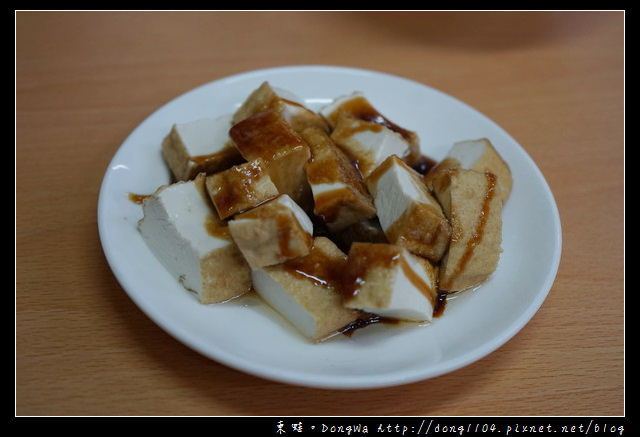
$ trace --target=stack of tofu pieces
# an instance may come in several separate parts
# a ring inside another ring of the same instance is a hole
[[[439,294],[468,290],[481,284],[495,271],[501,250],[501,213],[512,186],[509,168],[486,138],[455,143],[446,158],[424,176],[412,168],[421,156],[418,135],[389,121],[359,92],[339,97],[318,112],[310,111],[297,97],[264,82],[230,115],[173,125],[162,145],[163,156],[175,180],[160,187],[143,201],[144,216],[137,225],[146,243],[171,274],[204,304],[225,302],[253,290],[310,340],[323,341],[375,317],[429,323],[432,319]]]

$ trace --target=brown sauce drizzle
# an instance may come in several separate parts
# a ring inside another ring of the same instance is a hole
[[[472,236],[467,242],[464,252],[459,262],[451,276],[452,281],[462,272],[471,258],[476,246],[481,243],[484,235],[484,231],[489,215],[490,204],[496,192],[496,186],[497,178],[493,173],[485,172],[487,183],[486,191],[478,221]]]
[[[262,158],[268,161],[275,159],[282,151],[283,148],[289,149],[299,147],[307,147],[306,142],[297,134],[277,111],[272,109],[257,113],[231,127],[229,134],[243,157],[248,160],[252,160],[256,158]]]
[[[349,191],[342,189],[335,189],[337,190],[326,191],[314,197],[314,214],[321,218],[326,223],[331,223],[335,222],[343,205],[342,200],[346,198],[350,194]]]
[[[366,282],[366,276],[370,270],[381,267],[388,268],[399,262],[403,272],[412,285],[421,292],[429,299],[432,305],[436,303],[430,287],[413,269],[403,257],[402,252],[398,251],[396,247],[384,244],[380,245],[364,243],[356,246],[357,256],[349,256],[349,261],[345,266],[341,281],[341,290],[343,295],[343,299],[347,301],[354,298]]]
[[[399,262],[403,272],[412,284],[430,299],[432,305],[436,305],[436,300],[429,291],[431,289],[423,279],[419,277],[399,252],[385,245],[380,245],[380,250],[376,250],[372,247],[348,262],[346,258],[332,257],[320,250],[311,250],[307,256],[301,257],[286,261],[284,264],[287,269],[297,275],[306,278],[319,285],[333,287],[342,291],[343,297],[348,299],[354,297],[365,282],[364,278],[369,269],[377,267],[388,267],[395,263]],[[359,262],[364,258],[364,262]]]
[[[359,292],[362,286],[366,282],[365,277],[370,269],[378,267],[386,267],[391,265],[397,260],[400,255],[391,246],[383,245],[378,246],[378,250],[367,250],[367,248],[373,249],[373,245],[365,244],[356,246],[352,246],[352,251],[357,247],[358,252],[356,256],[350,256],[341,280],[341,291],[343,296],[343,300],[348,301],[354,298]]]
[[[433,317],[439,317],[445,310],[447,293],[439,292],[434,296],[433,289],[437,289],[437,285],[430,286],[420,277],[416,273],[402,256],[401,252],[392,246],[385,244],[380,245],[367,243],[356,246],[356,253],[350,256],[341,273],[339,285],[344,301],[349,301],[355,297],[366,282],[366,276],[370,269],[381,267],[389,267],[399,262],[404,274],[414,287],[421,291],[429,300],[433,308]],[[350,330],[381,321],[368,319],[354,322],[356,326],[352,326],[347,330]],[[387,322],[395,319],[379,317],[379,319]]]
[[[151,196],[150,194],[143,195],[143,194],[128,193],[128,199],[134,203],[140,205],[142,205],[145,199]]]
[[[400,325],[403,321],[399,319],[391,317],[385,317],[374,314],[370,314],[367,316],[361,317],[350,323],[338,331],[338,333],[350,337],[353,335],[356,330],[375,324],[383,323],[389,325]],[[447,293],[443,292],[438,292],[433,313],[434,318],[440,317],[443,313],[446,306]]]
[[[346,258],[342,259],[328,256],[324,251],[312,249],[310,253],[306,256],[289,260],[284,263],[285,268],[296,275],[310,280],[314,283],[320,286],[338,288],[341,282],[342,274],[346,264]]]
[[[344,110],[356,118],[361,120],[371,122],[386,127],[402,136],[406,140],[411,143],[416,142],[416,134],[395,124],[385,117],[372,106],[365,97],[360,96],[348,100],[340,105],[340,110]]]
[[[304,109],[308,111],[311,111],[303,105],[301,103],[284,98],[278,96],[278,99],[284,103],[292,105],[297,106]]]
[[[423,256],[429,257],[428,254],[433,252],[441,235],[446,235],[448,223],[443,217],[438,227],[431,232],[422,232],[425,230],[421,224],[426,214],[435,215],[433,206],[425,203],[416,203],[409,208],[394,222],[387,228],[385,234],[390,241],[401,244],[410,249],[418,247],[422,248],[421,252],[429,252]]]
[[[337,181],[341,181],[348,185],[355,187],[362,192],[366,191],[361,174],[357,168],[353,165],[352,160],[343,150],[339,148],[326,132],[316,127],[304,129],[301,133],[302,138],[306,141],[310,148],[312,155],[307,167],[307,176],[311,184],[334,183]]]
[[[243,160],[238,151],[232,142],[228,141],[223,148],[216,152],[208,154],[192,156],[188,159],[197,166],[202,167],[205,172],[209,174],[213,172],[216,172],[234,165],[240,164]],[[211,171],[209,171],[209,167],[211,167]]]
[[[344,184],[357,189],[358,191],[365,192],[366,188],[361,175],[357,169],[350,161],[328,160],[320,160],[312,157],[309,165],[307,169],[307,176],[310,183],[316,185],[325,183],[330,184],[338,182],[343,182]]]
[[[338,331],[339,333],[349,337],[357,330],[371,325],[380,323],[396,325],[402,323],[399,319],[371,314],[371,315],[356,319],[356,320],[350,323]]]
[[[205,163],[211,160],[216,158],[218,155],[218,153],[212,153],[214,154],[209,154],[203,155],[193,156],[188,159],[196,165],[200,165]]]
[[[291,237],[288,217],[282,214],[278,214],[276,217],[276,223],[278,231],[278,237],[279,251],[282,256],[289,259],[292,255],[292,251],[290,247],[290,243]]]
[[[264,199],[259,198],[256,188],[256,183],[262,173],[266,171],[262,160],[257,159],[244,164],[232,167],[213,176],[216,186],[209,190],[210,195],[221,218],[224,219],[238,212],[246,207],[254,207],[261,203],[276,196],[272,196]]]
[[[234,208],[237,203],[237,197],[233,191],[234,190],[228,189],[229,185],[222,185],[227,188],[220,190],[219,192],[212,196],[212,199],[218,212],[223,219],[235,212]]]
[[[307,233],[302,228],[297,222],[293,224],[294,228],[291,227],[291,220],[289,216],[285,214],[276,214],[276,223],[278,236],[279,252],[285,259],[290,259],[299,255],[298,248],[291,246],[292,237],[294,233],[298,234],[305,240],[303,244],[310,248],[313,243],[313,237]]]
[[[217,218],[214,214],[209,214],[205,219],[204,226],[208,234],[212,236],[217,238],[226,240],[231,241],[231,235],[228,227],[225,222],[223,222]]]
[[[434,319],[436,317],[440,317],[444,312],[446,306],[447,298],[448,293],[442,291],[438,291],[434,307],[433,315]]]
[[[435,306],[436,302],[436,299],[430,291],[432,288],[413,270],[404,257],[400,257],[400,264],[404,274],[414,287],[420,291],[424,296],[428,298],[432,306]]]

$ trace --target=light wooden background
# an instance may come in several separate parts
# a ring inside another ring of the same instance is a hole
[[[137,12],[16,12],[16,155],[15,410],[17,415],[431,415],[624,415],[624,12],[424,13],[267,12],[149,13]],[[294,387],[249,376],[211,361],[173,339],[146,317],[119,286],[102,255],[96,220],[98,190],[110,159],[127,135],[156,108],[191,88],[236,73],[260,68],[296,64],[328,64],[379,70],[419,81],[459,98],[496,121],[523,146],[539,166],[556,196],[563,227],[563,255],[555,284],[539,312],[521,332],[493,354],[451,374],[405,386],[367,391],[333,391]]]

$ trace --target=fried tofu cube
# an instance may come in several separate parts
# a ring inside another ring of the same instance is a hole
[[[492,172],[497,178],[499,196],[504,204],[509,197],[512,187],[513,182],[510,169],[493,145],[486,137],[480,139],[460,141],[453,144],[453,145],[443,160],[428,173],[425,178],[426,183],[432,188],[437,183],[435,180],[442,171],[451,168],[460,168],[468,170],[473,170],[481,172]]]
[[[342,252],[326,237],[316,237],[308,255],[276,265],[252,270],[252,278],[255,291],[273,308],[294,326],[303,335],[314,342],[328,339],[361,317],[362,313],[357,310],[344,307],[339,285],[341,274],[346,262],[346,255]]]
[[[335,142],[339,146],[356,161],[359,169],[365,178],[390,155],[396,155],[411,165],[420,157],[419,139],[416,133],[396,125],[375,109],[362,93],[356,92],[350,95],[340,97],[319,111],[327,120],[332,128],[331,137]]]
[[[369,191],[373,197],[380,224],[389,242],[395,244],[402,245],[414,253],[427,258],[434,262],[438,262],[444,254],[448,246],[451,233],[449,222],[445,216],[440,205],[436,199],[427,189],[422,181],[421,176],[398,157],[392,155],[377,168],[366,181]]]
[[[307,214],[286,194],[282,194],[243,213],[236,215],[228,224],[231,235],[251,268],[254,269],[281,263],[287,260],[301,256],[307,255],[313,243],[313,225]]]
[[[489,172],[480,172],[458,168],[452,168],[442,173],[434,193],[440,201],[452,227],[452,235],[448,250],[442,260],[439,275],[440,289],[447,292],[463,291],[481,284],[496,270],[501,252],[502,230],[502,200],[499,194],[496,176]]]
[[[243,212],[279,195],[277,188],[272,181],[264,163],[261,158],[237,165],[223,171],[206,177],[206,189],[221,219],[226,219],[236,214]]]
[[[351,225],[374,217],[376,212],[372,199],[368,192],[361,175],[341,149],[335,145],[326,132],[316,127],[310,127],[301,132],[302,137],[310,147],[312,157],[307,164],[306,171],[308,181],[311,187],[314,203],[314,214],[322,219],[330,231],[335,232],[343,229]]]
[[[196,120],[190,122],[174,124],[169,133],[164,139],[162,145],[162,155],[176,181],[184,181],[192,179],[200,173],[211,174],[225,169],[242,161],[240,154],[233,145],[228,133],[231,123],[231,115],[225,115],[217,118]]]
[[[279,112],[272,110],[267,110],[253,115],[236,124],[230,129],[229,133],[242,157],[248,161],[262,159],[269,171],[271,178],[279,193],[288,195],[308,212],[312,207],[312,199],[311,190],[307,180],[305,168],[307,163],[311,156],[309,146],[291,127],[283,118]]]
[[[342,282],[344,306],[386,317],[409,321],[428,322],[432,320],[437,297],[437,283],[436,268],[427,260],[411,253],[402,246],[390,244],[362,243],[356,242],[351,246]]]
[[[222,302],[241,295],[249,291],[252,287],[249,267],[238,248],[231,239],[227,227],[217,216],[216,212],[207,200],[204,185],[204,173],[191,180],[178,182],[158,188],[155,193],[143,200],[144,217],[138,222],[138,229],[147,245],[162,264],[185,289],[194,293],[202,304]]]
[[[233,124],[238,123],[260,112],[269,110],[273,110],[281,114],[284,119],[295,131],[299,132],[307,127],[312,126],[328,131],[329,127],[323,117],[304,106],[302,100],[293,94],[285,90],[272,87],[268,82],[264,81],[258,88],[254,90],[233,115]]]

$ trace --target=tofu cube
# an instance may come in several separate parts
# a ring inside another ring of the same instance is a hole
[[[461,168],[467,170],[473,170],[481,172],[492,172],[497,178],[499,196],[504,204],[509,197],[512,187],[513,182],[510,169],[506,163],[489,140],[485,138],[480,139],[460,141],[453,144],[453,145],[443,160],[426,175],[425,181],[432,189],[437,182],[436,180],[439,174],[444,170],[451,168]]]
[[[350,95],[340,97],[330,104],[321,109],[320,113],[325,117],[332,128],[331,137],[342,149],[356,161],[359,169],[365,178],[390,155],[397,155],[411,165],[420,157],[419,139],[416,133],[396,125],[375,109],[361,93],[357,92]]]
[[[169,133],[164,139],[162,145],[162,155],[176,181],[184,181],[192,179],[200,173],[211,174],[225,169],[242,161],[240,154],[233,145],[228,133],[231,123],[231,115],[226,115],[213,119],[201,119],[185,123],[174,124]]]
[[[363,243],[356,242],[352,245],[348,256],[347,265],[342,282],[343,290],[344,306],[387,317],[409,321],[428,322],[432,320],[437,297],[437,289],[436,268],[427,260],[412,254],[405,247],[389,244]]]
[[[206,177],[206,189],[221,219],[225,219],[254,207],[267,200],[276,197],[279,193],[272,181],[264,163],[261,158],[237,165],[223,171]]]
[[[204,175],[200,175],[192,180],[178,182],[158,188],[156,192],[143,201],[144,217],[138,222],[138,229],[149,248],[163,265],[184,288],[195,294],[202,304],[222,302],[244,294],[252,287],[249,267],[238,248],[231,239],[227,227],[217,216],[215,211],[207,200],[204,185]]]
[[[291,127],[277,111],[268,110],[255,114],[236,124],[230,129],[229,133],[242,157],[248,161],[262,159],[269,171],[271,178],[279,193],[288,195],[308,212],[312,207],[312,199],[311,190],[307,181],[305,166],[311,156],[309,146]]]
[[[294,326],[303,335],[314,342],[328,339],[362,316],[360,311],[343,307],[339,284],[342,270],[346,262],[346,255],[342,252],[326,237],[316,237],[308,255],[276,265],[252,270],[252,276],[255,291],[273,308]]]
[[[284,119],[295,131],[299,132],[307,127],[312,126],[328,131],[329,127],[323,117],[305,107],[301,99],[289,91],[273,87],[267,82],[263,82],[258,88],[253,91],[234,114],[232,122],[235,124],[260,112],[270,110],[274,110],[280,113]]]
[[[281,195],[243,213],[236,215],[228,224],[231,235],[251,268],[254,269],[281,263],[287,260],[308,254],[313,242],[313,225],[306,213],[286,194]]]
[[[444,254],[448,246],[451,230],[449,223],[436,199],[427,189],[418,173],[409,167],[406,163],[396,156],[389,156],[370,176],[366,181],[369,191],[373,197],[380,224],[389,242],[395,244],[402,245],[414,253],[427,258],[434,262],[438,262]]]
[[[451,223],[452,229],[452,237],[446,254],[442,259],[439,274],[440,289],[447,292],[461,291],[480,285],[493,273],[497,267],[501,252],[502,230],[502,201],[499,194],[496,176],[489,172],[480,172],[458,168],[448,170],[441,175],[435,193]]]
[[[312,157],[307,164],[306,170],[307,178],[312,191],[314,203],[314,214],[323,220],[329,230],[333,232],[339,231],[351,225],[374,217],[376,212],[372,199],[368,192],[361,175],[341,149],[331,140],[326,132],[316,127],[310,127],[301,132],[302,137],[310,147]]]

